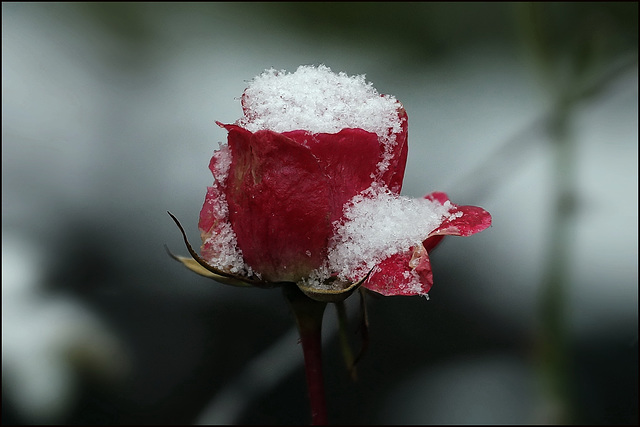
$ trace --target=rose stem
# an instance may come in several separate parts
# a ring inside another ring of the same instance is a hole
[[[327,416],[322,369],[322,360],[321,356],[322,350],[321,334],[323,314],[326,307],[326,303],[313,300],[305,295],[295,285],[283,286],[285,296],[289,302],[296,319],[303,351],[307,383],[311,409],[312,425],[327,425]]]

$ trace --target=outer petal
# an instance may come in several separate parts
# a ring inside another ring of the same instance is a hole
[[[224,125],[229,132],[228,140],[232,158],[225,192],[229,209],[229,219],[237,238],[238,246],[242,251],[245,262],[268,281],[297,281],[322,264],[326,255],[327,243],[332,232],[331,221],[331,208],[327,202],[330,197],[330,188],[322,169],[309,149],[281,134],[266,130],[253,133],[234,125]]]
[[[223,223],[227,221],[227,217],[220,208],[220,190],[216,187],[208,187],[203,207],[200,213],[199,226],[201,233],[201,237],[203,242],[207,241],[209,237],[217,233],[220,229]],[[210,259],[216,256],[203,246],[202,251],[202,256],[206,259]]]
[[[318,134],[310,134],[304,131],[285,132],[284,135],[309,148],[315,157],[327,180],[330,191],[330,198],[325,202],[331,205],[331,218],[332,222],[342,217],[343,206],[354,196],[369,187],[373,181],[373,175],[383,155],[383,150],[376,134],[359,129],[344,129],[335,134],[322,133]]]
[[[208,187],[203,206],[200,213],[199,227],[203,244],[201,250],[202,257],[216,267],[224,271],[238,273],[242,263],[241,258],[237,251],[236,245],[232,235],[231,226],[229,222],[227,202],[224,192],[231,156],[230,150],[226,145],[212,155],[209,167],[214,177],[214,181],[211,187]]]
[[[391,256],[380,263],[374,270],[367,281],[362,286],[386,296],[395,295],[425,295],[430,289],[433,284],[433,278],[428,253],[447,235],[469,236],[485,229],[491,225],[491,217],[489,213],[481,208],[473,206],[458,206],[451,203],[450,217],[444,219],[442,223],[425,239],[422,245],[412,248],[405,252]],[[441,192],[434,192],[424,197],[430,200],[437,201],[443,204],[450,202],[446,194]]]
[[[210,161],[209,167],[213,175],[215,180],[212,186],[208,187],[203,207],[200,213],[199,224],[199,228],[201,232],[203,241],[214,231],[220,222],[228,221],[228,212],[226,206],[226,201],[223,200],[222,187],[225,183],[224,180],[230,159],[230,154],[227,147],[215,152]],[[226,167],[222,165],[226,163]]]
[[[426,295],[430,289],[433,283],[433,277],[429,258],[426,250],[422,245],[418,245],[404,252],[394,255],[386,259],[374,268],[368,279],[363,285],[366,288],[386,296],[400,295],[404,296],[421,295]]]
[[[382,177],[382,182],[386,184],[390,191],[396,194],[400,193],[402,186],[405,170],[408,152],[408,117],[405,110],[402,106],[398,111],[399,116],[401,120],[402,131],[398,134],[396,134],[396,144],[393,148],[391,154],[390,163],[387,170]]]
[[[452,214],[461,213],[461,217],[455,215],[451,218],[445,219],[441,225],[433,231],[423,243],[428,252],[429,252],[438,245],[445,235],[469,236],[484,230],[490,226],[492,222],[491,215],[482,208],[474,206],[459,206],[452,203],[452,207],[450,211]],[[434,192],[425,196],[426,199],[437,201],[443,204],[450,202],[446,193],[440,192]]]
[[[452,208],[449,210],[453,217],[445,219],[442,224],[431,233],[429,236],[446,235],[469,236],[484,230],[490,226],[492,222],[491,215],[482,208],[474,206],[459,206],[452,203]],[[439,201],[442,205],[449,201],[447,194],[440,192],[435,192],[425,196],[426,199]],[[456,217],[457,213],[462,213]]]

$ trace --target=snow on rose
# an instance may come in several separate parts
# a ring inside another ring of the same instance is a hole
[[[294,283],[308,296],[319,301],[341,301],[360,286],[384,295],[426,295],[434,282],[428,253],[447,235],[469,236],[490,227],[491,215],[480,207],[454,205],[442,192],[432,193],[419,200],[400,196],[408,150],[407,141],[408,119],[402,104],[392,96],[379,94],[364,77],[335,73],[325,66],[301,66],[293,73],[271,69],[254,78],[242,95],[243,116],[233,124],[217,124],[228,131],[227,143],[214,153],[209,166],[215,180],[207,191],[199,222],[202,240],[201,253],[197,254],[185,240],[193,259],[173,256],[192,270],[224,283],[264,287]]]

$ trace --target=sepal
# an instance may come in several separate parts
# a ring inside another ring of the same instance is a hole
[[[171,213],[167,212],[179,228],[188,251],[193,259],[175,255],[166,248],[169,255],[174,259],[179,262],[192,271],[200,275],[231,286],[270,288],[277,286],[279,284],[264,281],[256,278],[236,275],[225,272],[209,264],[197,254],[189,242],[185,232],[178,219]]]

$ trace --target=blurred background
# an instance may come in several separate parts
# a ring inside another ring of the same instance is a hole
[[[325,373],[330,422],[337,424],[516,424],[536,423],[637,424],[638,416],[638,3],[629,3],[13,3],[2,4],[2,423],[131,424],[304,424],[310,421],[301,353],[289,310],[279,290],[230,288],[192,274],[166,255],[164,243],[175,253],[187,254],[178,231],[165,211],[169,210],[181,220],[193,244],[198,244],[197,218],[211,177],[207,162],[226,134],[214,121],[232,122],[241,116],[239,98],[249,79],[271,67],[293,71],[301,64],[323,64],[348,74],[364,74],[379,92],[395,95],[408,110],[410,149],[403,194],[413,197],[444,190],[456,204],[480,205],[493,214],[493,227],[468,239],[450,237],[431,255],[435,281],[429,300],[417,297],[367,298],[371,342],[353,383],[341,359],[332,306],[326,311]],[[360,344],[357,297],[349,301],[354,347]]]

